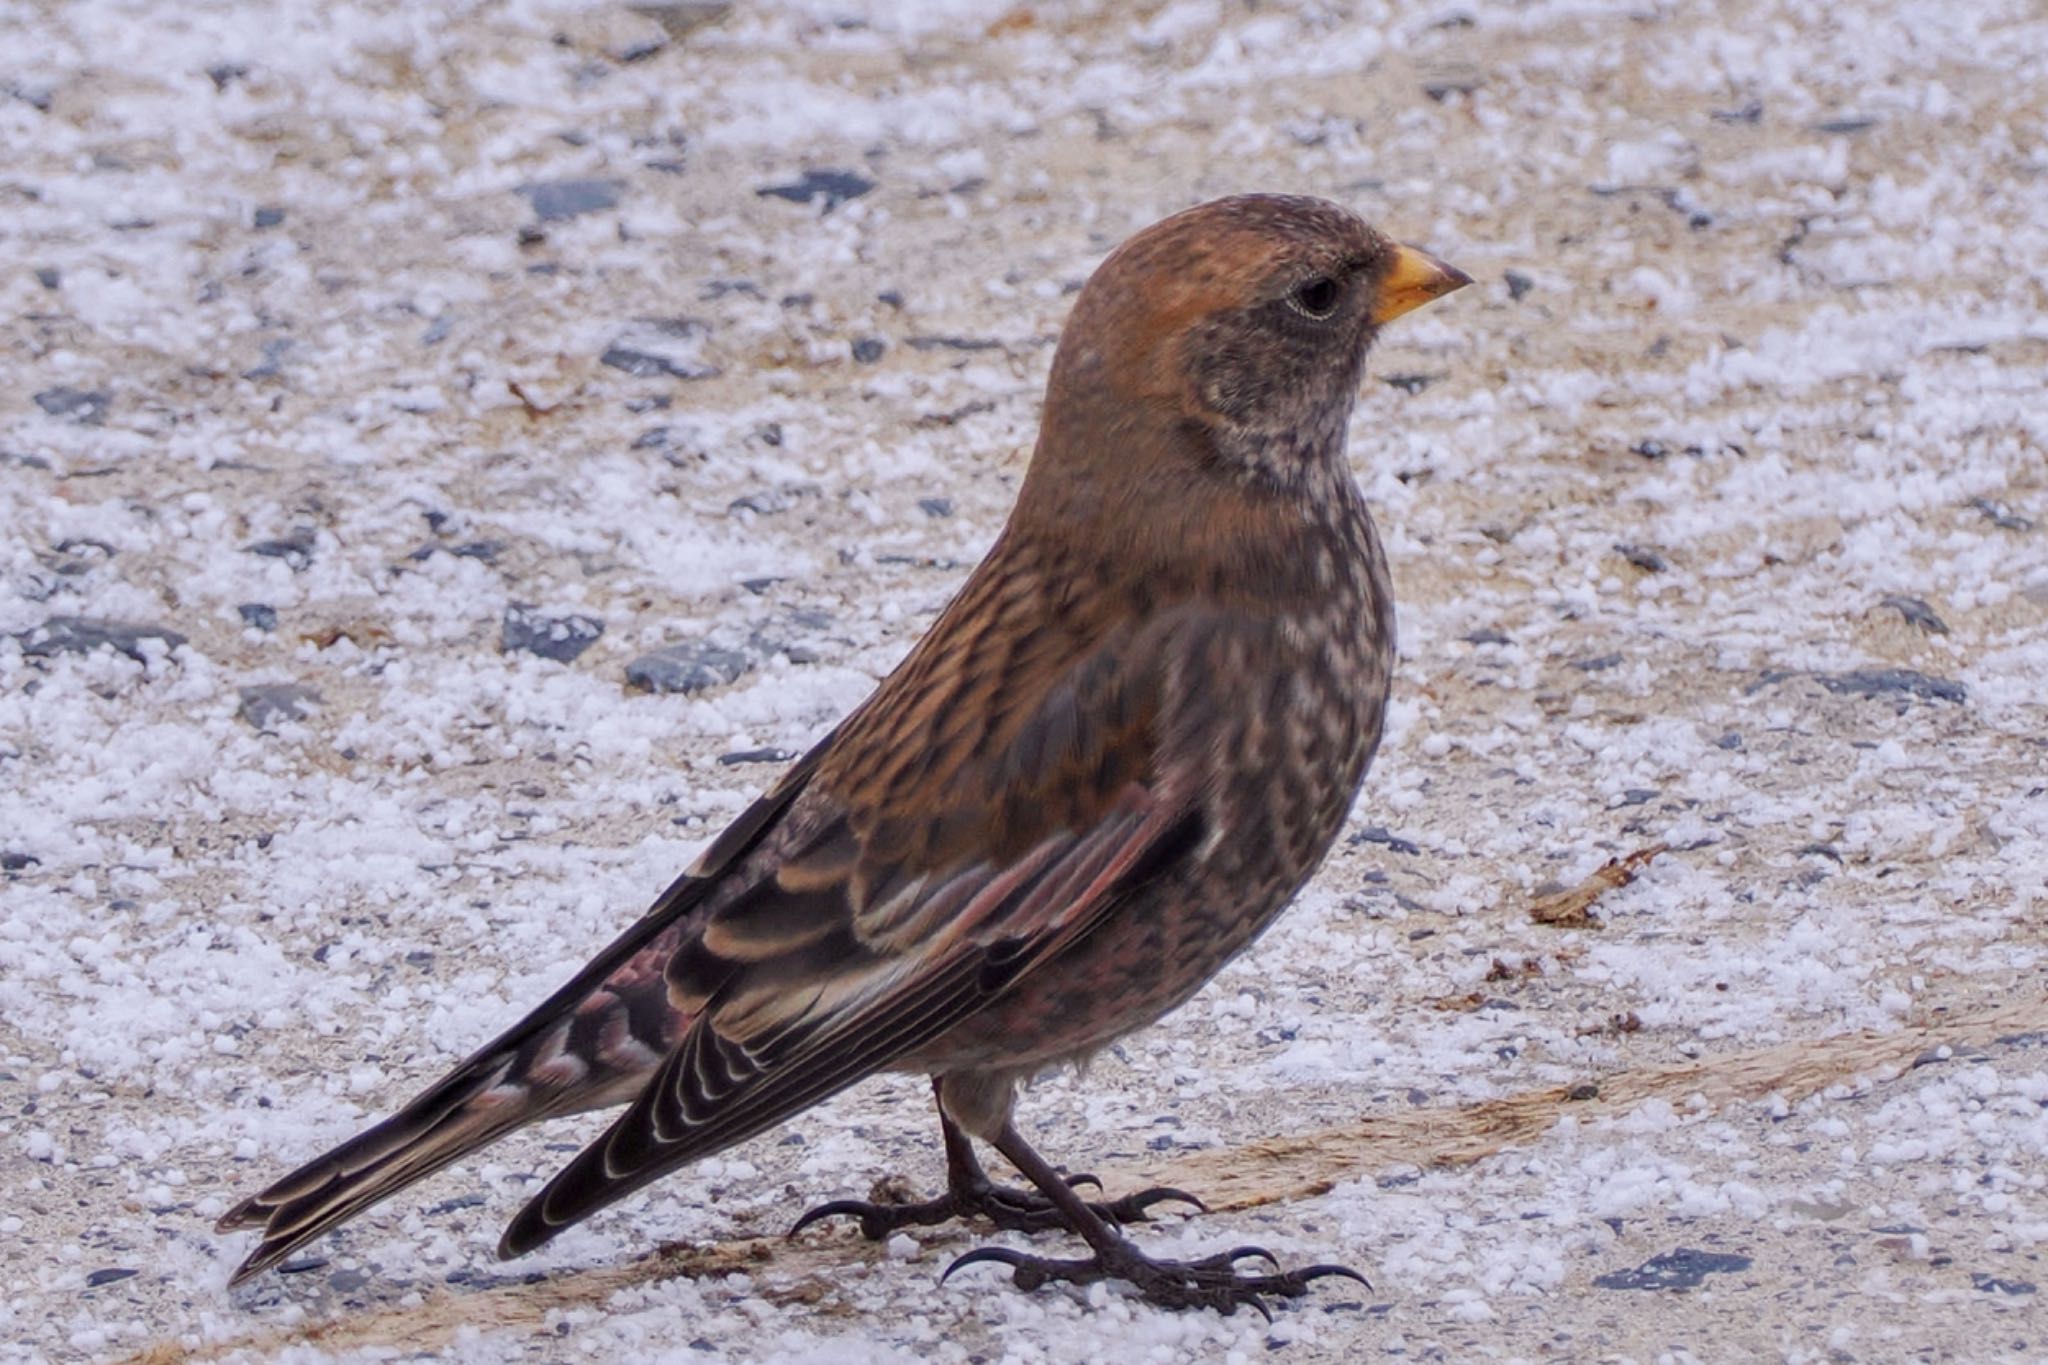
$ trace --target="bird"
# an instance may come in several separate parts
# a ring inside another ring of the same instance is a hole
[[[874,692],[709,844],[638,920],[533,1011],[388,1118],[235,1205],[217,1227],[262,1233],[230,1281],[239,1285],[370,1206],[520,1127],[572,1113],[619,1107],[620,1114],[516,1212],[497,1250],[512,1258],[665,1174],[759,1134],[879,1071],[930,1077],[946,1147],[948,1192],[919,1203],[830,1202],[797,1223],[848,1214],[872,1237],[976,1214],[1005,1229],[1068,1231],[1089,1254],[1063,1260],[993,1245],[963,1254],[945,1272],[994,1261],[1021,1287],[1121,1281],[1158,1306],[1232,1311],[1355,1270],[1328,1264],[1287,1271],[1259,1247],[1183,1262],[1147,1255],[1123,1230],[1160,1202],[1200,1200],[1170,1188],[1094,1202],[1024,1139],[1013,1117],[1020,1087],[1050,1067],[1082,1060],[1176,1008],[1251,944],[1305,884],[1343,827],[1382,736],[1395,654],[1395,609],[1384,551],[1346,450],[1368,351],[1385,323],[1471,282],[1465,274],[1322,197],[1250,193],[1201,203],[1142,229],[1108,254],[1081,289],[1054,349],[1035,447],[1007,523],[929,629]],[[997,1185],[979,1164],[975,1141],[999,1152],[1030,1187]]]

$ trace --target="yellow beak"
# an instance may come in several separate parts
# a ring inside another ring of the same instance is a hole
[[[1469,276],[1429,254],[1411,246],[1399,245],[1391,268],[1383,278],[1372,307],[1371,320],[1375,326],[1381,325],[1422,305],[1471,283]]]

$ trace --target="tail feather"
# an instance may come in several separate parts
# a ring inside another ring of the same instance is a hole
[[[520,1127],[553,1117],[624,1104],[640,1090],[693,1020],[672,1003],[664,972],[713,886],[778,835],[778,828],[829,747],[829,737],[786,773],[782,781],[715,839],[693,868],[675,880],[646,913],[537,1008],[395,1114],[233,1207],[215,1226],[223,1232],[260,1226],[263,1236],[229,1281],[238,1284],[284,1260],[292,1251],[397,1192]]]
[[[671,1041],[689,1022],[669,1006],[662,970],[680,938],[675,920],[694,900],[695,885],[686,877],[643,919],[532,1013],[389,1118],[287,1175],[232,1209],[215,1224],[220,1232],[260,1226],[263,1239],[230,1279],[235,1285],[287,1258],[293,1250],[382,1200],[520,1127],[552,1117],[625,1103],[656,1068]]]
[[[282,1262],[295,1250],[393,1194],[540,1116],[525,1104],[491,1104],[486,1097],[496,1080],[489,1072],[470,1078],[469,1094],[443,1097],[444,1083],[402,1111],[302,1167],[231,1210],[215,1225],[220,1232],[260,1225],[263,1237],[232,1275],[230,1285],[240,1283]]]

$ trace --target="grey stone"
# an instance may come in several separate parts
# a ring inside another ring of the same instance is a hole
[[[1418,845],[1411,841],[1393,834],[1385,826],[1369,826],[1350,836],[1346,843],[1354,847],[1369,844],[1377,844],[1387,847],[1390,852],[1401,855],[1416,855],[1421,851]]]
[[[1651,548],[1635,544],[1619,543],[1614,546],[1615,551],[1633,566],[1647,573],[1660,573],[1665,571],[1668,566],[1661,554]]]
[[[563,221],[585,214],[617,207],[623,187],[621,182],[603,179],[565,179],[554,181],[529,183],[518,187],[518,193],[527,198],[537,218],[543,222]]]
[[[789,183],[760,187],[756,192],[759,197],[774,197],[801,204],[807,204],[819,199],[824,200],[824,211],[828,212],[847,201],[864,195],[875,187],[875,182],[852,171],[811,169],[803,172],[799,179]]]
[[[626,667],[627,682],[632,687],[650,692],[691,694],[732,683],[751,669],[752,662],[743,652],[692,641],[663,647],[633,660]]]
[[[1879,605],[1898,611],[1908,624],[1916,627],[1928,634],[1949,635],[1949,627],[1927,602],[1917,597],[1894,594],[1884,596]]]
[[[1381,382],[1404,393],[1412,395],[1423,390],[1444,376],[1437,374],[1414,373],[1397,373],[1381,376]]]
[[[306,719],[310,708],[322,705],[325,701],[318,689],[293,683],[272,683],[240,687],[239,718],[261,732],[271,730],[281,721],[294,721]]]
[[[722,766],[734,766],[784,762],[795,756],[792,752],[772,747],[764,747],[747,750],[730,752],[719,755],[717,762]]]
[[[627,9],[656,21],[672,39],[682,39],[693,30],[723,20],[733,8],[729,0],[652,0],[648,2],[630,4]]]
[[[572,662],[590,647],[603,633],[605,624],[599,619],[583,615],[545,616],[527,604],[514,603],[507,607],[502,620],[501,650],[506,653],[521,651],[565,663]]]
[[[2033,1295],[2039,1291],[2036,1282],[2024,1280],[1999,1278],[1985,1273],[1973,1272],[1971,1278],[1973,1287],[1982,1292],[2013,1296]]]
[[[282,372],[282,362],[296,344],[290,338],[273,338],[262,343],[260,362],[240,374],[242,378],[252,380],[278,377]]]
[[[316,531],[310,527],[298,527],[283,537],[254,542],[242,547],[246,552],[265,557],[282,559],[293,572],[301,572],[311,564],[316,544]]]
[[[973,352],[1001,349],[1002,343],[994,338],[978,338],[953,335],[918,335],[910,338],[907,344],[914,350],[922,352],[937,350],[953,350]]]
[[[165,653],[173,651],[186,643],[186,636],[166,627],[73,616],[50,617],[41,625],[15,635],[27,656],[50,656],[61,653],[87,653],[104,645],[140,662],[147,662],[141,642],[148,639],[161,640]]]
[[[456,557],[476,559],[486,563],[494,563],[505,547],[504,542],[488,539],[465,542],[450,546],[429,542],[418,547],[407,556],[414,562],[426,562],[436,553],[446,553]]]
[[[111,400],[107,392],[96,390],[82,390],[68,386],[57,386],[37,392],[33,397],[38,407],[51,416],[65,418],[84,425],[98,426],[103,422]]]
[[[449,1198],[429,1207],[425,1211],[427,1216],[439,1216],[471,1208],[482,1207],[487,1203],[486,1196],[477,1191]]]
[[[2001,529],[2023,533],[2032,531],[2035,527],[2034,522],[1987,498],[1972,499],[1970,506]]]
[[[718,376],[720,369],[701,359],[701,344],[711,330],[702,320],[684,317],[639,319],[612,340],[600,357],[600,363],[638,377],[670,376],[688,381]]]
[[[237,609],[242,621],[247,625],[267,633],[276,630],[278,619],[276,609],[268,604],[251,602],[240,604]]]
[[[1652,1258],[1634,1269],[1614,1272],[1594,1278],[1596,1287],[1618,1290],[1682,1290],[1696,1287],[1710,1274],[1730,1273],[1748,1269],[1753,1259],[1746,1255],[1707,1252],[1689,1248],[1680,1248]]]
[[[1941,700],[1960,704],[1967,702],[1968,692],[1965,684],[1906,669],[1868,669],[1848,671],[1838,674],[1816,674],[1816,679],[1829,691],[1837,694],[1876,698],[1888,696],[1909,696],[1929,700]]]

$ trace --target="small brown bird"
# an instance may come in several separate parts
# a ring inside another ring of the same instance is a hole
[[[534,1121],[622,1103],[628,1108],[514,1217],[499,1247],[510,1258],[680,1166],[748,1139],[881,1069],[933,1076],[948,1157],[949,1193],[924,1204],[829,1203],[804,1217],[857,1214],[867,1235],[978,1213],[1009,1229],[1067,1228],[1090,1246],[1086,1260],[1055,1260],[989,1247],[956,1260],[1006,1263],[1019,1285],[1123,1279],[1156,1304],[1231,1309],[1347,1269],[1238,1274],[1253,1248],[1185,1263],[1149,1258],[1117,1229],[1179,1191],[1156,1189],[1093,1204],[1026,1143],[1011,1119],[1017,1085],[1048,1065],[1085,1057],[1182,1003],[1266,928],[1316,868],[1341,827],[1381,735],[1394,651],[1394,614],[1383,551],[1346,459],[1346,430],[1369,346],[1384,323],[1470,280],[1318,198],[1255,195],[1218,200],[1165,219],[1116,249],[1081,291],[1054,357],[1037,446],[1009,524],[931,629],[875,693],[718,838],[636,923],[539,1007],[393,1116],[236,1206],[218,1226],[263,1230],[235,1283],[440,1167]],[[978,1165],[969,1136],[991,1143],[1036,1190],[995,1186]]]

